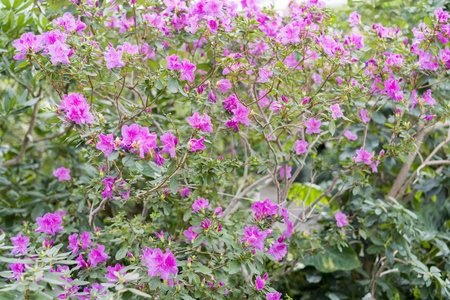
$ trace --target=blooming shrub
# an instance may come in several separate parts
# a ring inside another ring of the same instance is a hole
[[[11,77],[22,96],[9,87],[2,109],[4,117],[13,119],[32,111],[28,128],[18,149],[5,149],[1,184],[10,205],[4,219],[0,259],[3,268],[0,292],[17,297],[40,297],[66,299],[276,299],[295,294],[280,279],[297,274],[313,284],[330,272],[351,272],[355,289],[331,287],[312,297],[383,297],[450,297],[447,261],[449,236],[446,229],[426,236],[426,221],[411,210],[432,198],[442,204],[448,196],[448,154],[450,105],[444,95],[450,60],[448,42],[450,14],[440,8],[410,31],[367,23],[356,10],[350,14],[342,32],[334,28],[332,12],[320,1],[312,0],[292,5],[286,16],[256,5],[255,1],[99,1],[41,2],[4,0],[2,5],[9,11],[1,41],[7,40],[2,72]],[[418,155],[428,133],[436,135],[425,156]],[[276,194],[258,199],[256,192],[270,183]],[[36,157],[33,151],[45,153],[42,170],[32,162]],[[320,223],[318,229],[305,229],[312,219]],[[439,190],[435,193],[421,186],[422,181]],[[47,149],[31,146],[46,141]],[[420,156],[420,164],[412,168],[415,157]],[[15,219],[24,218],[23,225],[15,225]],[[18,206],[22,198],[27,208]]]

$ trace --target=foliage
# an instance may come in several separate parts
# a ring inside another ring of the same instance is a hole
[[[448,103],[450,52],[447,46],[450,32],[449,18],[444,1],[392,1],[350,2],[351,9],[333,12],[318,0],[290,6],[289,14],[282,16],[271,8],[259,8],[254,2],[154,0],[122,1],[55,1],[1,0],[0,93],[0,124],[1,142],[0,195],[1,207],[0,286],[1,298],[147,299],[280,299],[280,291],[285,299],[449,299],[448,259],[449,249],[450,107]],[[275,191],[266,196],[263,187],[269,186]]]

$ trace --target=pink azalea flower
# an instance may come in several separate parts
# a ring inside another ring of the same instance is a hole
[[[428,121],[429,121],[433,120],[436,115],[427,115],[425,116],[421,119]]]
[[[280,178],[283,179],[284,177],[285,172],[286,170],[287,178],[287,179],[291,178],[291,175],[292,167],[287,165],[283,167],[279,167],[280,173]]]
[[[278,209],[278,205],[273,203],[272,203],[270,199],[267,199],[263,201],[259,201],[255,203],[250,207],[255,213],[256,218],[259,219],[265,218],[268,216],[274,215],[276,214]]]
[[[122,51],[116,51],[112,45],[110,44],[108,48],[108,51],[104,52],[103,51],[105,62],[106,60],[106,67],[110,70],[115,67],[120,67],[118,68],[125,66],[125,64],[122,59],[123,53]]]
[[[67,168],[63,167],[61,167],[53,171],[53,175],[58,178],[59,181],[71,180],[70,172],[71,170]]]
[[[178,142],[178,139],[174,136],[172,135],[170,131],[168,131],[168,132],[161,136],[160,135],[160,139],[163,145],[163,149],[159,152],[162,153],[169,153],[171,158],[175,157],[176,149],[177,148],[175,148]]]
[[[195,76],[194,71],[196,70],[196,66],[189,61],[188,59],[184,59],[181,63],[181,68],[180,66],[181,73],[180,80],[186,80],[190,82],[193,82],[195,78]]]
[[[90,124],[94,121],[94,117],[89,111],[89,106],[87,103],[79,106],[71,106],[67,109],[65,117],[70,120],[80,125],[85,123]]]
[[[166,68],[170,70],[180,70],[181,68],[182,67],[180,62],[178,61],[179,59],[177,55],[174,54],[170,56],[166,56],[166,62],[167,60]]]
[[[350,225],[349,224],[347,220],[347,216],[344,213],[340,212],[338,212],[334,215],[335,217],[337,226],[340,228],[344,226]]]
[[[109,257],[104,251],[106,246],[98,244],[96,249],[94,248],[92,248],[90,254],[88,255],[89,259],[90,266],[94,267],[97,266],[98,263],[106,261]]]
[[[7,279],[9,279],[21,280],[21,273],[22,275],[25,271],[25,264],[17,263],[13,264],[8,265],[13,272],[13,276]]]
[[[418,104],[418,99],[416,90],[414,90],[412,91],[411,104],[411,108],[409,109],[413,110],[415,105]]]
[[[139,46],[137,45],[131,45],[130,43],[126,42],[125,42],[123,46],[119,46],[118,45],[117,50],[130,55],[137,55],[139,52]]]
[[[269,109],[269,110],[273,111],[276,115],[280,115],[281,111],[285,108],[281,103],[277,101],[273,101],[270,106]]]
[[[20,60],[26,57],[26,53],[30,50],[35,53],[39,51],[43,48],[43,43],[44,37],[43,35],[39,35],[35,36],[33,33],[29,32],[29,33],[23,33],[20,39],[16,39],[13,43],[13,45],[20,54],[19,54],[13,57],[15,58],[13,59]]]
[[[62,27],[63,30],[67,32],[71,32],[76,30],[77,29],[77,25],[74,16],[68,12],[67,12],[61,17],[56,18],[58,19],[53,20],[53,23],[55,26]]]
[[[120,28],[119,33],[126,33],[127,30],[131,28],[135,24],[133,16],[132,15],[130,19],[127,19],[126,14],[124,14],[121,19],[118,25],[119,25]]]
[[[194,128],[198,128],[205,132],[213,132],[212,124],[211,122],[211,118],[205,113],[204,113],[202,118],[199,113],[200,112],[195,112],[191,117],[187,117],[186,121],[187,120],[190,126]]]
[[[249,120],[250,108],[246,107],[240,103],[238,103],[235,109],[232,110],[232,111],[234,115],[232,119],[233,121],[237,123],[239,122],[243,124],[244,125],[249,126]]]
[[[282,242],[279,242],[277,239],[277,242],[276,240],[270,249],[269,247],[268,253],[274,257],[277,261],[281,261],[285,254],[286,256],[287,252],[287,245]],[[283,236],[281,239],[284,240]]]
[[[188,242],[193,241],[197,238],[199,234],[192,230],[194,229],[202,227],[199,226],[195,227],[191,226],[188,230],[184,230],[183,234],[186,236]]]
[[[182,189],[181,194],[182,198],[183,197],[190,195],[190,190],[187,186],[187,188]]]
[[[59,226],[62,224],[62,218],[60,214],[56,212],[55,214],[50,213],[46,213],[43,217],[37,217],[36,220],[38,227],[35,231],[36,232],[43,232],[46,234],[54,236],[56,232],[64,231],[63,230],[63,228]]]
[[[292,234],[293,230],[293,225],[291,221],[290,221],[288,217],[289,215],[288,211],[285,209],[284,208],[284,204],[282,204],[279,214],[283,216],[284,217],[284,221],[286,225],[286,229],[282,236],[285,238],[290,238]]]
[[[200,198],[196,200],[195,200],[193,204],[192,205],[193,210],[192,213],[195,213],[199,211],[200,210],[206,210],[204,209],[209,208],[209,199]]]
[[[228,90],[232,88],[232,86],[230,80],[226,79],[220,79],[216,84],[216,86],[221,92],[225,94]]]
[[[347,130],[344,134],[347,139],[350,140],[357,140],[357,135],[352,133],[351,131]]]
[[[88,232],[83,232],[80,237],[81,241],[81,246],[83,250],[84,250],[91,246],[91,242],[90,238],[91,234]]]
[[[256,290],[261,290],[263,289],[265,285],[265,281],[258,275],[256,280],[255,282],[255,286]]]
[[[279,300],[281,298],[282,294],[278,292],[273,292],[275,293],[266,293],[266,300]]]
[[[393,98],[395,101],[401,101],[403,98],[403,91],[401,91],[401,85],[393,78],[383,82],[385,87],[384,91],[387,95],[387,99]]]
[[[241,239],[241,242],[243,242],[261,251],[264,251],[264,242],[268,234],[266,231],[259,231],[258,227],[256,226],[249,226],[245,228],[245,233],[244,231],[245,236]]]
[[[306,130],[306,134],[319,133],[321,132],[320,128],[321,124],[321,121],[316,119],[312,117],[307,121],[305,122]]]
[[[27,254],[28,250],[27,247],[29,244],[29,237],[25,236],[22,237],[22,233],[20,233],[15,237],[10,238],[11,241],[15,247],[10,254],[13,255],[17,254],[19,253],[23,255]]]
[[[353,158],[354,162],[364,162],[364,164],[370,165],[370,164],[372,161],[373,154],[372,154],[367,151],[366,152],[362,146],[359,150],[356,150],[356,152],[357,156]]]
[[[99,135],[100,143],[99,141],[96,145],[96,149],[104,151],[104,153],[105,157],[109,157],[108,156],[113,150],[117,150],[117,147],[114,140],[114,136],[112,134],[106,135],[106,136],[102,134]]]
[[[236,108],[237,104],[240,102],[235,94],[233,94],[223,100],[224,105],[224,109],[228,110],[228,111],[232,112],[232,110]]]
[[[121,266],[118,262],[114,267],[110,266],[107,266],[108,273],[103,276],[109,279],[109,281],[107,282],[112,283],[116,282],[120,280],[121,279],[116,276],[117,272],[121,277],[125,275],[127,273],[125,272],[120,272],[121,270],[125,268],[125,266]]]
[[[359,26],[358,25],[361,19],[361,15],[360,15],[355,11],[349,15],[348,22],[351,24],[348,26],[353,27]]]
[[[78,235],[79,234],[75,233],[71,235],[70,234],[68,238],[69,242],[69,247],[68,245],[67,249],[72,250],[73,250],[72,255],[76,255],[79,249],[79,246]]]
[[[371,119],[371,118],[367,116],[367,111],[365,109],[361,109],[360,111],[360,115],[362,120],[364,124],[367,124]]]
[[[203,228],[205,230],[209,229],[210,225],[211,225],[211,221],[208,219],[204,220],[206,221],[201,221],[201,228]]]
[[[44,39],[44,44],[47,46],[53,45],[56,41],[58,41],[64,44],[65,43],[67,39],[67,35],[61,31],[56,29],[57,30],[53,30],[43,33]]]
[[[272,71],[267,68],[269,67],[262,67],[264,68],[259,68],[259,78],[256,82],[260,83],[264,83],[268,81],[269,79],[273,74],[273,72]]]
[[[307,146],[308,148],[309,143],[303,139],[301,140],[296,140],[295,144],[294,145],[294,150],[296,151],[296,155],[301,155],[299,154],[306,153],[308,150]]]
[[[430,104],[428,105],[434,106],[435,102],[436,103],[435,99],[431,96],[431,91],[429,88],[423,95],[424,102]]]
[[[343,116],[343,114],[339,106],[339,104],[335,104],[330,107],[330,109],[332,113],[332,118],[334,118],[335,119]]]
[[[205,138],[203,136],[202,138],[198,140],[192,139],[189,140],[188,144],[190,147],[190,151],[193,152],[200,151],[200,152],[207,148],[206,147],[203,143]]]
[[[146,248],[151,251],[144,254],[143,259],[147,263],[142,265],[149,267],[148,276],[152,277],[160,275],[163,280],[167,280],[170,274],[178,274],[177,262],[174,257],[172,253],[167,249],[165,254],[160,250],[162,249],[157,248],[152,251],[149,248]]]
[[[222,208],[223,207],[218,206],[220,207],[218,207],[214,210],[214,214],[218,216],[221,215],[223,215]]]

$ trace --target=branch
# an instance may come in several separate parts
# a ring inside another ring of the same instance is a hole
[[[34,129],[36,122],[38,112],[39,108],[39,104],[42,99],[41,97],[36,103],[34,106],[32,115],[29,127],[24,137],[20,151],[18,155],[14,158],[5,162],[0,166],[5,167],[7,167],[20,164],[26,151],[27,146],[30,140],[30,137],[32,140],[32,135],[31,135]]]

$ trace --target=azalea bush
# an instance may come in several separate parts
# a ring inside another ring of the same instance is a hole
[[[292,3],[284,14],[250,0],[236,2],[219,0],[109,1],[72,0],[55,2],[19,0],[1,0],[2,33],[0,39],[2,81],[0,196],[1,200],[0,291],[2,298],[48,299],[291,299],[426,299],[450,297],[447,257],[449,253],[450,117],[448,89],[450,15],[440,7],[423,16],[412,29],[372,23],[355,10],[340,23],[322,1],[311,0],[298,4]]]

